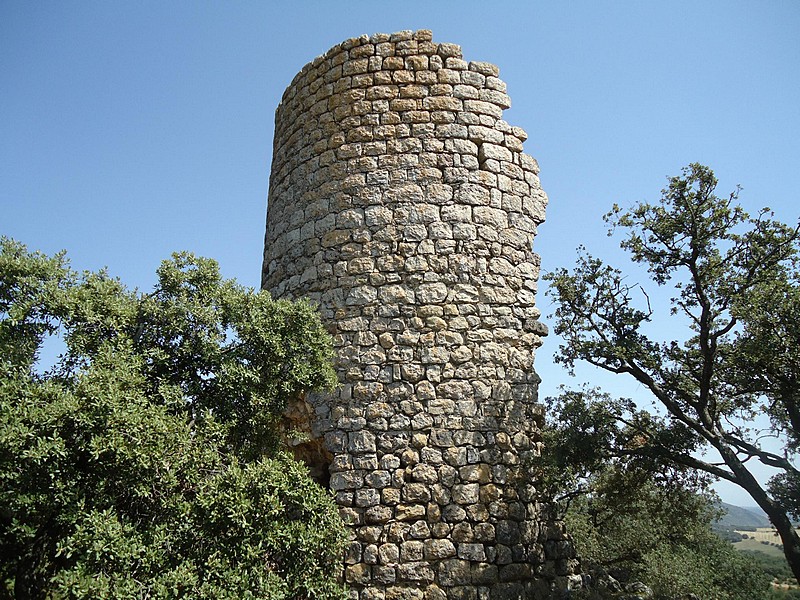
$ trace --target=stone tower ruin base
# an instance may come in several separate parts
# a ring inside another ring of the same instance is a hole
[[[573,552],[560,524],[551,520],[529,477],[526,461],[541,450],[542,407],[537,403],[538,377],[533,369],[534,352],[546,332],[534,303],[540,262],[532,247],[537,226],[542,223],[547,199],[539,184],[537,161],[523,153],[524,131],[501,120],[510,100],[493,64],[465,61],[458,45],[433,42],[429,30],[349,39],[305,66],[287,89],[277,110],[262,283],[275,297],[307,297],[317,304],[335,341],[340,388],[331,395],[309,397],[312,437],[322,441],[316,466],[327,481],[353,534],[343,576],[355,598],[389,600],[558,598],[575,578]]]

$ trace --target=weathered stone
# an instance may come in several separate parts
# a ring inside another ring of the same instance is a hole
[[[456,549],[453,543],[447,539],[429,539],[424,544],[424,557],[428,560],[433,560],[454,557],[456,554]]]
[[[395,510],[395,518],[399,521],[412,521],[425,517],[426,510],[424,505],[416,504],[399,504]]]
[[[458,557],[462,559],[473,561],[486,561],[486,553],[483,544],[475,543],[462,543],[458,545]]]
[[[373,506],[366,509],[364,519],[365,517],[365,522],[373,524],[376,523],[386,523],[392,518],[392,511],[390,507],[381,505]]]
[[[363,562],[370,565],[377,564],[378,560],[378,549],[376,545],[370,543],[364,550],[363,555]]]
[[[380,526],[369,525],[367,526],[358,527],[357,534],[358,539],[369,544],[370,543],[376,543],[380,538],[382,531],[382,527]]]
[[[354,489],[359,488],[363,485],[363,475],[358,472],[342,472],[340,473],[335,473],[331,475],[330,484],[331,489],[336,490]]]
[[[427,563],[423,562],[407,562],[399,565],[398,570],[398,578],[401,580],[424,583],[429,583],[433,582],[435,576],[433,571]]]
[[[356,453],[375,452],[376,448],[375,436],[373,433],[366,431],[357,431],[359,432],[354,432],[349,435],[350,442],[349,443],[349,448],[350,452]]]
[[[462,481],[469,482],[487,483],[490,479],[491,475],[489,465],[483,464],[477,465],[469,465],[459,468],[459,475]]]
[[[399,548],[396,544],[384,543],[378,549],[378,556],[381,564],[394,564],[398,562],[399,558]]]
[[[423,304],[432,303],[440,303],[444,301],[447,296],[447,288],[445,284],[440,283],[421,284],[416,291],[416,298],[418,302]]]
[[[466,516],[466,511],[460,506],[456,504],[449,504],[443,507],[441,514],[443,520],[449,522],[456,522],[463,521]]]
[[[345,570],[345,581],[350,584],[367,584],[370,580],[371,573],[368,565],[364,564],[350,565]]]
[[[425,520],[419,520],[412,524],[410,528],[408,533],[411,538],[418,539],[426,539],[430,537],[430,528]],[[427,516],[430,518],[430,515]]]
[[[439,584],[445,586],[452,586],[463,585],[471,583],[471,570],[469,560],[449,559],[440,562],[438,568]]]
[[[424,547],[423,542],[417,541],[408,541],[400,544],[400,555],[401,561],[407,562],[410,561],[419,561],[423,559]]]
[[[425,589],[424,596],[424,600],[447,600],[447,595],[443,589],[436,585],[430,585]]]
[[[538,163],[522,151],[526,133],[501,119],[511,100],[494,64],[464,60],[459,46],[434,43],[428,30],[362,36],[343,42],[305,67],[291,83],[277,111],[262,285],[276,298],[311,298],[333,336],[340,387],[329,394],[309,395],[306,407],[285,416],[310,441],[297,444],[298,455],[310,458],[313,473],[327,473],[343,518],[355,535],[347,553],[343,577],[354,600],[499,600],[523,597],[546,599],[552,590],[567,590],[577,566],[560,524],[546,521],[547,507],[539,505],[523,461],[541,452],[542,411],[536,403],[538,379],[533,371],[533,355],[547,331],[534,304],[540,260],[530,251],[547,202],[538,177]]]
[[[482,585],[492,584],[498,581],[499,577],[498,573],[499,570],[497,565],[493,564],[480,563],[472,565],[472,579],[473,583],[479,585],[484,584]],[[516,598],[520,596],[513,596]]]
[[[385,600],[385,592],[382,588],[378,587],[367,587],[362,590],[359,597],[359,600]],[[375,572],[373,568],[373,581],[375,578]]]
[[[379,490],[370,488],[357,490],[355,494],[355,505],[361,507],[376,506],[380,501],[380,494]]]
[[[396,505],[400,503],[400,497],[401,493],[400,489],[394,488],[385,488],[381,490],[382,503],[388,506],[392,506]]]
[[[412,478],[417,481],[427,484],[437,483],[438,479],[438,472],[435,467],[434,467],[429,464],[418,464],[411,471]],[[431,451],[434,449],[424,448],[422,452]],[[438,456],[441,456],[440,452]]]
[[[468,484],[454,485],[452,494],[454,502],[462,505],[467,504],[472,504],[478,502],[479,498],[479,484],[472,483]]]
[[[387,587],[385,595],[385,600],[423,600],[424,596],[423,591],[415,587],[404,586],[402,587]]]
[[[381,566],[380,565],[372,567],[372,579],[375,584],[382,585],[387,585],[395,583],[396,579],[396,571],[394,566]]]
[[[474,540],[474,531],[471,524],[464,522],[454,524],[451,537],[455,542],[470,542]]]
[[[356,564],[361,562],[362,554],[362,545],[358,541],[354,541],[349,544],[345,556],[345,563],[349,565]]]
[[[402,497],[405,502],[426,502],[430,500],[431,494],[429,487],[426,483],[406,483],[403,488]]]
[[[475,540],[483,542],[491,542],[495,540],[495,528],[493,524],[489,523],[477,523],[473,529]]]

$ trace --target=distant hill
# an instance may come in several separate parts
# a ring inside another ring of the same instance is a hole
[[[770,527],[771,523],[763,512],[758,508],[745,508],[722,502],[720,507],[725,510],[726,514],[715,524],[715,528],[732,530],[750,527]]]

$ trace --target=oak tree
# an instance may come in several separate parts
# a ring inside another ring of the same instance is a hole
[[[158,283],[150,294],[130,290],[106,273],[75,273],[62,253],[50,258],[5,238],[0,243],[0,598],[341,598],[345,595],[336,580],[345,534],[331,496],[309,478],[306,468],[282,451],[276,425],[286,403],[306,391],[332,386],[331,343],[315,311],[308,304],[277,301],[221,277],[215,261],[178,253],[158,268]],[[63,350],[55,361],[42,354],[43,347]]]
[[[615,399],[597,389],[588,388],[579,390],[565,390],[557,397],[548,399],[548,421],[543,431],[543,440],[547,450],[532,465],[538,475],[540,489],[564,520],[591,583],[583,594],[588,598],[616,597],[613,592],[632,591],[643,584],[650,588],[654,598],[670,599],[691,597],[720,600],[765,600],[770,590],[770,578],[753,558],[742,554],[712,530],[713,523],[721,514],[715,497],[708,487],[709,479],[696,471],[637,456],[619,457],[618,449],[635,443],[635,432],[621,428],[615,416],[622,410],[636,411],[631,401]]]
[[[573,270],[559,268],[546,276],[555,305],[555,331],[563,340],[556,359],[571,369],[580,360],[610,372],[635,379],[655,404],[648,410],[643,402],[611,402],[602,408],[602,419],[610,419],[616,431],[610,438],[610,452],[620,460],[636,460],[698,472],[731,482],[746,491],[777,528],[789,566],[800,582],[800,538],[790,519],[800,517],[800,471],[797,466],[800,417],[800,325],[800,292],[798,262],[800,229],[776,221],[768,208],[751,217],[737,202],[739,190],[722,199],[714,194],[718,182],[709,168],[694,163],[670,180],[658,203],[639,203],[626,211],[617,206],[605,217],[612,229],[626,232],[620,246],[647,270],[654,285],[674,289],[667,312],[657,314],[650,300],[656,293],[629,281],[621,271],[582,251]],[[777,471],[766,486],[754,474],[750,465],[757,461]],[[750,423],[761,412],[769,416],[769,430],[757,431]],[[772,445],[763,442],[769,435]]]

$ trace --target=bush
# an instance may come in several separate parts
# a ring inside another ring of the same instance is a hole
[[[69,269],[63,254],[51,258],[27,251],[22,245],[4,238],[0,244],[0,582],[0,597],[35,598],[344,598],[344,592],[336,581],[345,535],[331,496],[309,479],[306,468],[281,451],[276,425],[286,402],[310,389],[321,389],[333,383],[330,340],[308,304],[281,302],[221,279],[216,262],[182,253],[161,264],[157,289],[146,295],[130,291],[103,272],[79,275]],[[43,373],[36,360],[48,335],[62,338],[66,351]]]

